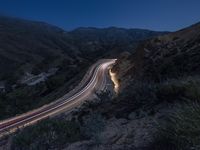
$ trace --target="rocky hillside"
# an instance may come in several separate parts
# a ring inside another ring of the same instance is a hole
[[[133,133],[140,133],[145,130],[146,134],[138,138],[134,139],[132,143],[137,142],[132,146],[140,149],[161,150],[182,150],[199,149],[200,141],[199,143],[200,134],[196,132],[199,130],[198,124],[200,120],[198,116],[200,115],[199,108],[200,110],[200,81],[200,60],[200,24],[198,23],[176,32],[161,36],[156,37],[145,41],[138,46],[133,54],[128,53],[124,53],[119,57],[118,61],[111,71],[116,72],[120,81],[121,93],[118,98],[119,100],[117,105],[121,115],[123,114],[122,118],[130,117],[131,114],[134,123],[140,122],[138,123],[143,126],[142,130],[140,127],[134,129]],[[138,141],[142,143],[141,145],[137,145]]]
[[[138,46],[133,54],[126,55],[125,59],[123,54],[120,56],[118,64],[112,69],[119,74],[119,78],[125,82],[126,82],[126,79],[132,79],[139,78],[143,80],[153,80],[159,82],[171,78],[176,78],[182,76],[194,75],[198,75],[200,72],[199,68],[200,64],[200,50],[199,52],[200,46],[200,24],[198,23],[189,27],[176,32],[154,38],[147,40]],[[124,65],[121,64],[126,64]]]

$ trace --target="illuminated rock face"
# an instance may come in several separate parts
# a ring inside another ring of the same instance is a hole
[[[116,73],[113,73],[110,68],[109,72],[111,79],[114,84],[114,90],[118,95],[119,89],[119,82],[117,78]]]

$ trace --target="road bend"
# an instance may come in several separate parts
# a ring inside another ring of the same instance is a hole
[[[20,115],[16,116],[12,118],[0,121],[0,137],[7,135],[14,132],[18,129],[31,125],[43,119],[54,116],[61,113],[65,111],[69,111],[83,103],[87,99],[94,94],[95,90],[95,89],[102,90],[106,88],[108,73],[109,68],[115,63],[116,59],[102,59],[97,62],[93,65],[91,66],[81,83],[73,90],[68,93],[62,97],[47,105],[45,105],[39,108]]]

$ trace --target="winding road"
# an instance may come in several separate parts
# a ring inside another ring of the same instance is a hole
[[[18,129],[36,123],[36,122],[46,118],[54,116],[65,111],[69,111],[78,106],[85,101],[89,97],[93,95],[96,89],[97,90],[102,90],[106,87],[108,74],[108,71],[111,65],[115,63],[116,59],[102,59],[97,62],[91,67],[90,68],[85,76],[79,85],[73,90],[68,93],[62,97],[49,104],[37,109],[28,112],[23,114],[6,120],[0,121],[0,137],[7,134],[15,132]]]

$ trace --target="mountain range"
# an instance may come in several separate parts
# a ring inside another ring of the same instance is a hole
[[[84,104],[68,113],[64,113],[54,118],[49,118],[34,125],[18,131],[17,133],[5,138],[6,143],[4,147],[9,147],[14,150],[25,149],[55,149],[78,150],[152,150],[184,150],[199,149],[200,111],[200,68],[200,22],[175,32],[158,32],[140,29],[126,29],[113,27],[101,29],[97,28],[80,28],[67,32],[59,28],[44,23],[28,21],[14,18],[0,17],[0,81],[6,81],[10,84],[20,84],[12,89],[0,94],[0,118],[7,118],[44,105],[63,95],[77,84],[89,66],[96,60],[100,58],[118,58],[111,70],[116,76],[119,84],[119,93],[112,95],[108,90],[101,93],[96,93],[96,98],[90,101],[86,101]],[[37,77],[44,73],[49,74],[49,69],[55,70],[54,74],[44,81],[34,85],[26,85],[16,82],[27,73]],[[15,77],[8,77],[9,74]]]
[[[79,28],[69,32],[64,31],[64,30],[54,26],[44,23],[40,22],[28,21],[26,20],[8,17],[0,17],[0,60],[0,81],[8,79],[15,83],[17,79],[18,79],[26,72],[38,74],[49,69],[49,68],[62,66],[62,62],[65,62],[65,65],[73,64],[78,61],[91,61],[96,59],[100,57],[109,56],[107,55],[114,56],[123,51],[131,51],[136,45],[140,41],[166,32],[156,32],[147,30],[135,29],[129,29],[115,28],[115,27],[103,29],[91,28]]]

